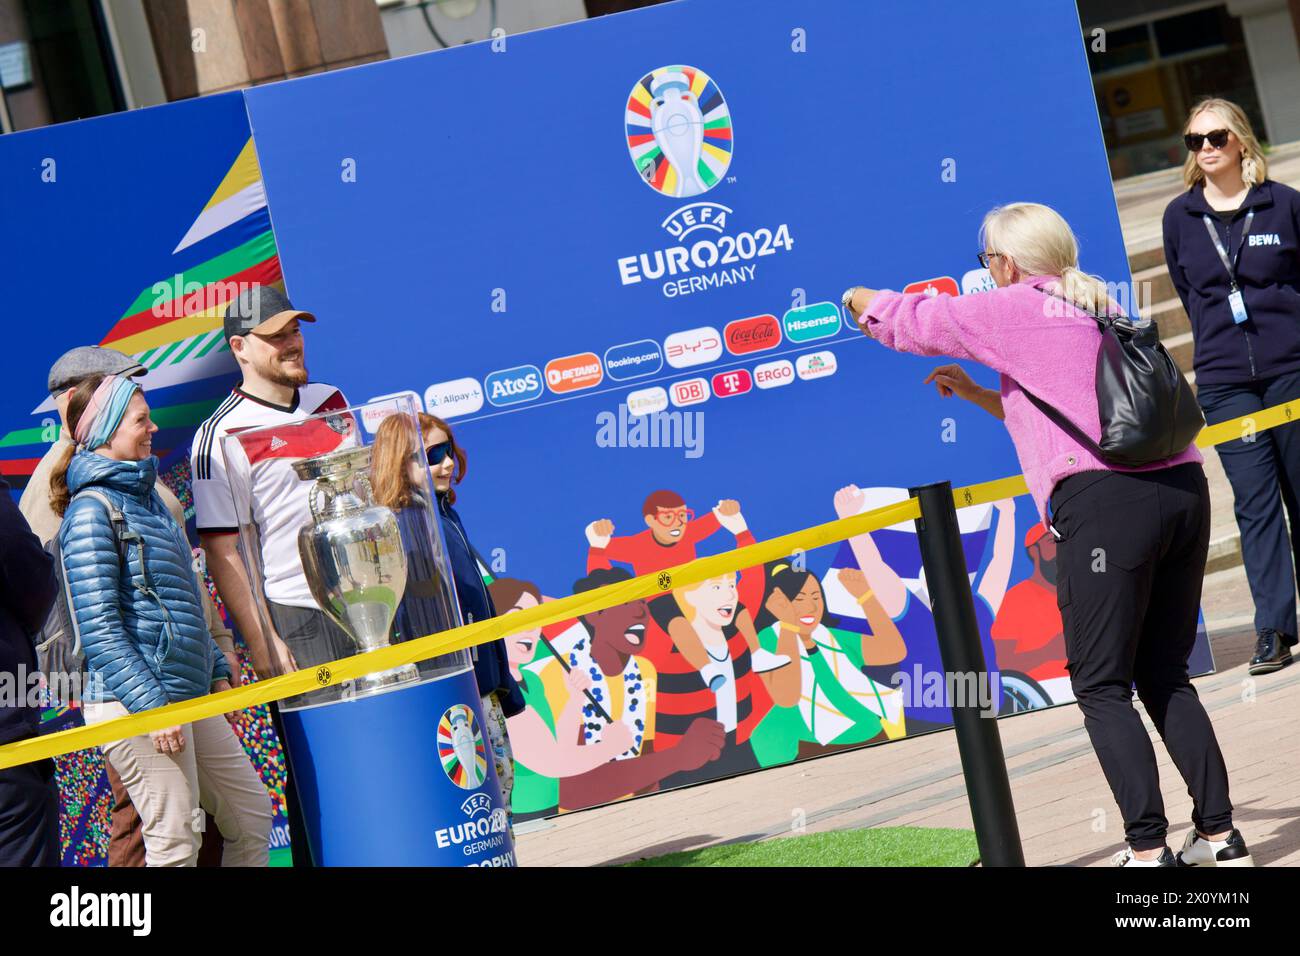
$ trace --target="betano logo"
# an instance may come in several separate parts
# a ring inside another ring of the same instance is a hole
[[[543,390],[541,372],[532,364],[489,373],[484,382],[487,393],[488,400],[492,405],[500,407],[531,401],[539,397]]]
[[[600,358],[593,353],[589,352],[555,359],[548,362],[545,371],[546,382],[552,392],[559,394],[591,388],[599,384],[603,377],[603,366]]]
[[[726,102],[715,82],[701,70],[688,66],[665,66],[654,70],[642,77],[630,92],[625,115],[625,128],[631,158],[643,181],[664,195],[681,198],[704,194],[723,179],[730,164],[733,146],[732,124]]]

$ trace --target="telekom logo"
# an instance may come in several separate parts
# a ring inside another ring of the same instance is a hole
[[[730,397],[748,392],[752,387],[752,378],[749,371],[743,368],[718,373],[712,377],[712,390],[720,398]]]

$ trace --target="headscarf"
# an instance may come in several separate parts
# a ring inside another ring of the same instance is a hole
[[[118,375],[106,376],[96,389],[80,418],[74,434],[75,440],[80,449],[92,450],[108,443],[121,423],[129,403],[140,386],[132,379]]]

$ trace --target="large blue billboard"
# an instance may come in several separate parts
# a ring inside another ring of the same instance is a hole
[[[471,463],[457,503],[508,608],[591,584],[590,571],[642,573],[898,499],[908,486],[946,478],[959,485],[1018,473],[1017,456],[1000,422],[921,383],[936,361],[887,353],[859,334],[838,303],[847,284],[972,295],[991,285],[975,258],[979,220],[993,205],[1026,199],[1053,205],[1077,231],[1085,271],[1127,281],[1127,266],[1076,10],[1071,0],[1011,0],[991,27],[986,8],[942,2],[683,0],[641,12],[249,90],[246,95],[291,297],[322,320],[307,333],[312,375],[342,385],[355,400],[409,390],[452,426]],[[551,812],[935,728],[950,720],[942,699],[919,692],[941,669],[913,529],[902,525],[792,562],[811,573],[778,596],[784,568],[755,569],[706,593],[676,594],[632,611],[621,653],[591,668],[603,631],[592,619],[507,642],[532,713],[519,722],[517,813]],[[990,690],[1004,712],[1070,699],[1050,548],[1028,497],[961,513],[986,654],[1004,673]],[[587,707],[575,717],[562,672],[586,664],[603,701],[643,705],[643,722]],[[637,734],[617,773],[585,759],[620,719]],[[727,732],[719,753],[692,723],[713,719]],[[690,634],[732,652],[706,662]],[[805,621],[803,650],[782,638]],[[997,385],[988,369],[970,367],[981,384]],[[816,609],[801,617],[790,609],[806,598]]]

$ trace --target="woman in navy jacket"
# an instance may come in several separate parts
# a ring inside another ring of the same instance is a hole
[[[464,478],[467,461],[463,450],[456,445],[448,422],[420,411],[418,418],[430,478],[437,498],[434,503],[453,576],[456,597],[463,622],[470,623],[496,616],[496,611],[481,572],[477,556],[453,503],[457,497],[453,486]],[[505,721],[523,711],[525,703],[521,689],[510,672],[504,641],[499,639],[474,647],[474,667],[487,732],[503,797],[509,809],[513,780],[513,758]],[[401,522],[422,521],[423,508],[407,507],[418,494],[422,482],[405,472],[410,438],[400,416],[393,415],[382,423],[376,436],[372,480],[377,501],[395,510]],[[399,611],[398,628],[428,633],[439,630],[437,609],[431,601],[410,601],[411,585],[408,581],[408,597]],[[422,569],[418,577],[427,577],[428,571]]]
[[[229,666],[207,629],[188,542],[154,489],[158,460],[152,454],[151,437],[157,430],[138,383],[121,376],[93,376],[76,387],[68,403],[68,421],[76,442],[56,465],[51,482],[51,507],[63,517],[59,538],[71,613],[77,626],[91,680],[84,694],[86,723],[100,722],[229,688]],[[104,744],[104,755],[119,775],[141,817],[146,866],[195,865],[202,834],[193,824],[200,805],[214,816],[224,838],[223,865],[267,865],[270,797],[226,719],[220,715]],[[109,503],[123,518],[116,527]]]
[[[1169,204],[1163,218],[1164,250],[1170,275],[1192,323],[1197,399],[1210,425],[1300,398],[1300,192],[1267,178],[1266,160],[1241,108],[1223,99],[1207,99],[1193,107],[1184,130],[1189,152],[1183,171],[1188,190]],[[1300,565],[1300,424],[1289,423],[1216,446],[1233,491],[1244,565],[1255,606],[1256,651],[1249,668],[1253,675],[1277,670],[1292,662],[1290,647],[1297,643],[1295,566]],[[1284,519],[1284,506],[1292,521],[1290,537]]]

